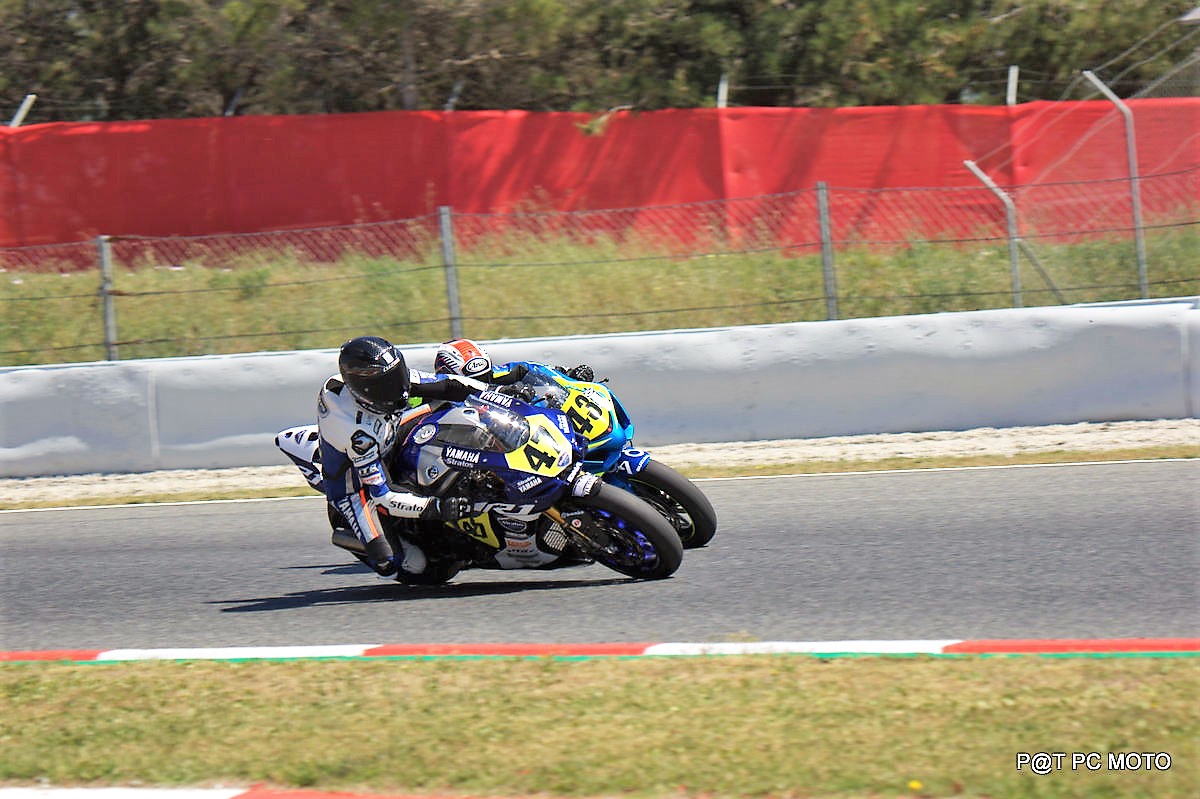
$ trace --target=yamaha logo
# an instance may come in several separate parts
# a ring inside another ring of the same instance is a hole
[[[424,444],[431,440],[436,432],[436,426],[431,424],[426,424],[416,430],[413,435],[413,442],[419,445]]]
[[[458,468],[475,468],[480,462],[482,452],[449,446],[442,449],[442,460],[448,465]]]

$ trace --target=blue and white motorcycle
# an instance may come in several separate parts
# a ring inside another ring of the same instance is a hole
[[[683,548],[677,533],[658,511],[632,493],[601,481],[585,467],[586,438],[578,434],[566,411],[536,406],[491,390],[457,404],[446,404],[425,414],[391,453],[388,469],[394,479],[403,480],[434,496],[467,496],[474,510],[470,517],[448,525],[388,517],[383,524],[390,540],[402,533],[421,545],[430,563],[423,575],[401,577],[403,583],[434,584],[448,581],[463,569],[546,569],[597,563],[639,580],[670,577],[681,565]],[[311,486],[320,490],[320,467],[315,424],[280,431],[275,444],[296,463]]]

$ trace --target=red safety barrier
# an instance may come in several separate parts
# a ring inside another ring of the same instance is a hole
[[[965,106],[692,109],[603,115],[514,111],[374,113],[300,116],[257,116],[100,123],[53,123],[0,130],[0,246],[11,247],[85,241],[97,235],[192,236],[308,228],[420,217],[446,205],[461,213],[627,209],[769,195],[811,189],[817,182],[850,189],[981,187],[962,161],[974,160],[1002,186],[1128,178],[1124,120],[1108,101],[1033,103],[1009,107]],[[1137,122],[1137,148],[1141,175],[1200,165],[1200,98],[1130,100]],[[990,218],[996,214],[994,203],[973,196],[965,201]],[[852,213],[865,219],[879,198],[866,195]]]

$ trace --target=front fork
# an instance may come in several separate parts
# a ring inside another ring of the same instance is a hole
[[[607,459],[602,462],[584,462],[585,471],[576,478],[580,483],[593,475],[605,477],[618,488],[625,488],[627,484],[623,477],[635,475],[645,469],[651,458],[649,452],[628,448],[621,450],[611,462]],[[552,506],[542,514],[557,523],[568,537],[577,537],[595,547],[604,548],[607,544],[603,541],[598,541],[590,527],[585,521],[586,514],[582,512],[571,512],[568,519],[556,508]],[[589,486],[589,490],[596,490],[597,487]],[[577,483],[571,487],[575,493]]]

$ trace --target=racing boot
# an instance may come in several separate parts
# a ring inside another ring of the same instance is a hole
[[[396,575],[400,560],[395,555],[387,540],[382,536],[378,536],[365,544],[365,550],[368,564],[382,577],[392,577]]]
[[[397,565],[400,572],[405,575],[415,576],[424,573],[428,565],[426,555],[418,545],[401,536],[397,536],[401,549],[401,557]]]

